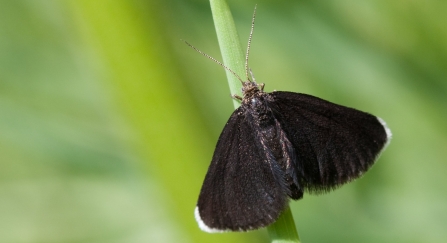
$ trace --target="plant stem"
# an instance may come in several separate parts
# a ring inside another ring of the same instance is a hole
[[[223,60],[223,64],[236,73],[241,77],[245,77],[244,62],[244,52],[240,43],[236,28],[228,5],[225,0],[210,0],[211,9],[218,39],[219,44],[221,51]],[[293,242],[298,243],[300,242],[291,211],[288,205],[278,220],[267,228],[272,242],[277,243],[289,243]],[[226,72],[231,94],[236,94],[241,95],[241,82],[230,72],[227,69]],[[240,104],[237,101],[233,100],[236,109]]]
[[[289,205],[281,215],[279,219],[274,223],[267,228],[268,232],[273,243],[299,243],[301,242],[297,231],[295,225],[291,211]]]
[[[240,43],[238,34],[237,33],[233,18],[228,5],[225,0],[210,0],[211,8],[219,44],[222,55],[224,65],[235,72],[241,77],[245,77],[244,62],[244,52]],[[230,72],[226,70],[227,77],[230,88],[231,95],[237,94],[241,96],[241,82]],[[233,103],[236,108],[241,104],[233,99]]]

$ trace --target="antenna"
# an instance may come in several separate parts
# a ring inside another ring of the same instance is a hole
[[[247,81],[251,81],[248,75],[249,71],[254,81],[254,77],[251,71],[248,67],[248,60],[252,37],[254,29],[256,10],[257,5],[255,5],[252,21],[251,29],[249,37],[248,42],[245,60],[245,74]],[[204,56],[210,59],[218,64],[237,77],[242,84],[244,85],[244,81],[241,79],[239,75],[219,61],[205,53],[201,51],[186,41],[181,39],[184,42],[190,47]]]
[[[256,9],[257,5],[255,5],[253,16],[252,18],[252,22],[251,29],[248,41],[246,54],[245,63],[245,72],[247,80],[250,80],[248,74],[249,70],[248,65],[249,52],[251,44],[252,37],[254,29],[255,19],[256,13]],[[250,72],[251,74],[251,69]]]
[[[232,70],[226,66],[225,65],[214,58],[203,52],[196,48],[192,45],[187,42],[188,41],[182,40],[183,41],[190,47],[204,56],[210,59],[220,65],[227,70],[237,77],[242,84],[245,82],[240,78],[240,76],[238,75]]]

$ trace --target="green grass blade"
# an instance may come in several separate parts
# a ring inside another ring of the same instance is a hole
[[[290,207],[287,207],[278,220],[267,228],[268,232],[273,243],[297,243],[301,242],[297,231],[295,225],[293,217],[291,212]]]
[[[223,0],[210,0],[211,8],[220,47],[223,59],[223,63],[229,68],[239,75],[241,78],[245,77],[244,62],[244,52],[240,43],[234,22],[228,4]],[[280,217],[277,222],[268,227],[268,231],[272,241],[276,243],[295,242],[300,242],[298,234],[296,230],[292,215],[289,206]],[[241,82],[230,72],[226,70],[229,85],[232,94],[240,94]],[[239,106],[238,102],[234,101],[235,109]]]
[[[235,72],[243,79],[245,78],[244,61],[244,52],[239,40],[239,39],[232,15],[228,5],[225,0],[210,0],[210,3],[214,21],[219,44],[222,55],[224,65]],[[227,70],[226,71],[227,77],[230,88],[231,94],[236,94],[241,95],[241,83],[236,76]],[[235,99],[234,103],[235,109],[240,105]]]

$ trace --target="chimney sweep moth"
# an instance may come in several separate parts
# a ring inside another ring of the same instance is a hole
[[[241,81],[243,98],[233,94],[233,98],[241,100],[241,106],[232,113],[219,138],[195,208],[195,216],[200,228],[207,232],[244,231],[253,230],[270,225],[278,219],[290,199],[297,200],[302,198],[304,193],[318,194],[330,191],[361,176],[370,168],[391,139],[391,131],[382,119],[367,113],[330,102],[310,95],[285,91],[263,92],[264,84],[257,84],[248,66],[248,56],[254,25],[254,13],[245,62],[246,81],[242,80],[237,74],[218,61],[187,43],[191,47],[203,55],[213,60],[235,75]],[[247,76],[250,71],[251,79]]]

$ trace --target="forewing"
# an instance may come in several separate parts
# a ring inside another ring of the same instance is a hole
[[[269,225],[277,219],[287,203],[287,197],[282,189],[277,177],[281,171],[277,164],[269,160],[264,152],[259,147],[255,129],[247,122],[242,106],[233,113],[220,136],[209,168],[202,187],[196,210],[196,218],[201,229],[209,232],[234,231],[243,231],[255,229]]]
[[[288,92],[272,92],[273,101],[271,105],[275,115],[296,150],[296,168],[300,178],[300,184],[310,192],[317,193],[327,191],[359,177],[370,168],[392,135],[381,119],[367,113],[332,103],[310,95]]]

